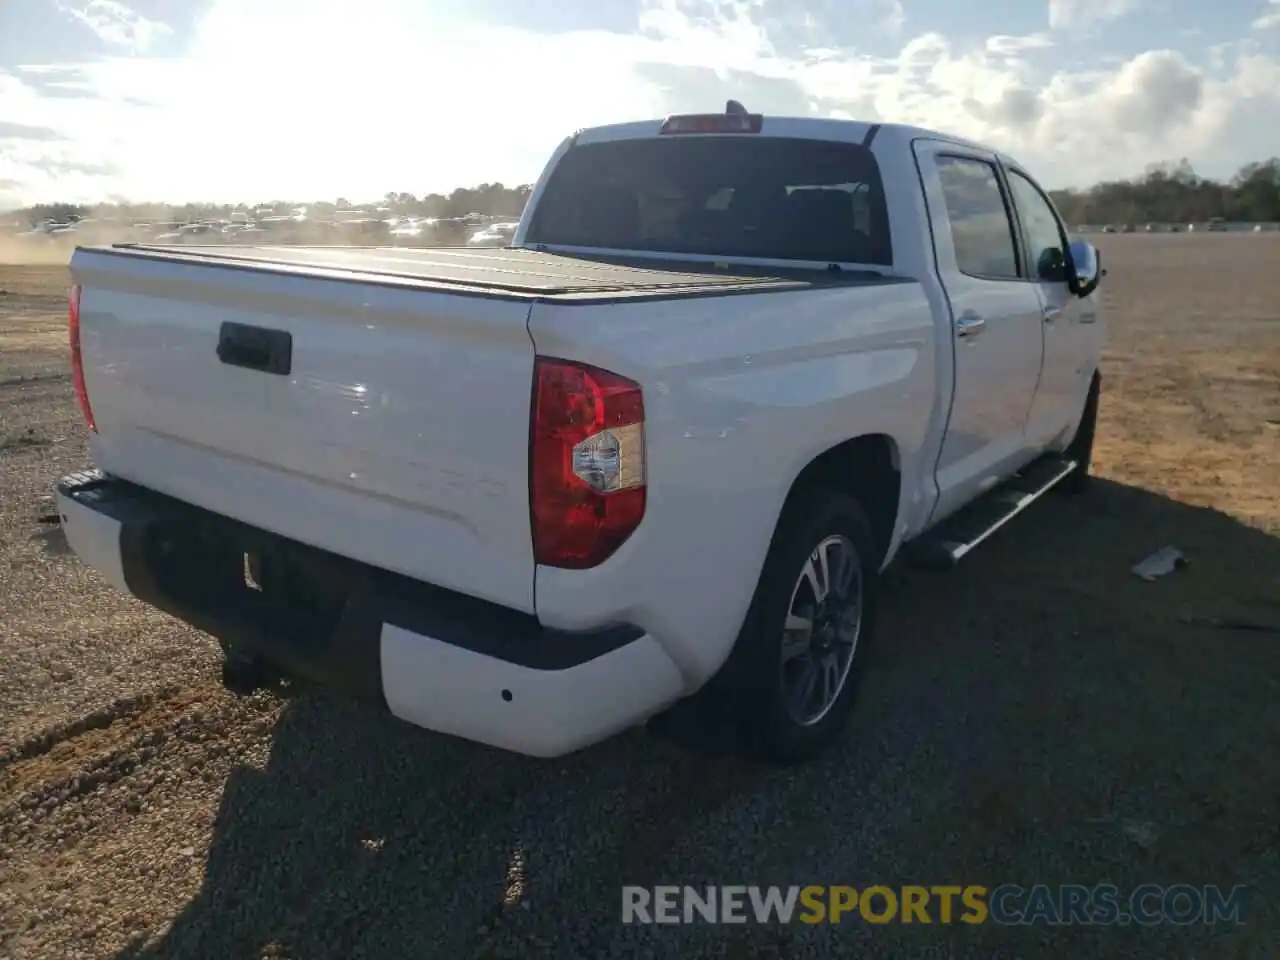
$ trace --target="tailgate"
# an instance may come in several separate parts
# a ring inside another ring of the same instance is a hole
[[[99,432],[90,449],[100,469],[187,502],[331,552],[532,613],[534,573],[527,482],[533,347],[527,331],[528,302],[391,285],[228,268],[216,262],[183,263],[79,249],[70,263],[74,281],[82,285],[81,334],[87,391]]]

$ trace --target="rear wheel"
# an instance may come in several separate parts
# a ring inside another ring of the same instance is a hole
[[[824,751],[841,736],[852,708],[874,626],[878,588],[878,556],[870,522],[858,500],[838,491],[812,489],[798,492],[782,518],[736,647],[724,672],[734,686],[735,718],[745,752],[765,761],[784,765],[802,762]]]

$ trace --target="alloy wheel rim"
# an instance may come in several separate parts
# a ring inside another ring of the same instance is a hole
[[[846,685],[855,656],[861,629],[863,604],[862,567],[852,541],[844,535],[831,535],[821,541],[803,564],[792,591],[781,640],[780,681],[783,702],[791,718],[802,727],[818,724],[831,710]]]

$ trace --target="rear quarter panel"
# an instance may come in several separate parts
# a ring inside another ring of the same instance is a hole
[[[541,621],[565,629],[584,629],[610,617],[632,621],[659,639],[682,670],[690,690],[705,681],[727,657],[749,605],[780,510],[796,476],[814,457],[850,438],[878,432],[893,437],[900,454],[906,503],[919,493],[905,488],[927,473],[918,467],[936,417],[938,396],[933,313],[923,289],[916,282],[889,282],[796,291],[588,305],[539,303],[531,314],[530,329],[538,353],[591,363],[639,381],[645,390],[648,505],[642,525],[612,558],[591,571],[538,568],[534,596]]]

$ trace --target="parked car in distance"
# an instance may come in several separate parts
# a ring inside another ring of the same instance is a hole
[[[468,245],[475,246],[505,246],[510,244],[518,226],[517,222],[498,222],[489,224],[472,234],[468,240]]]
[[[398,221],[388,231],[388,235],[393,241],[397,239],[408,240],[415,240],[420,238],[425,230],[429,227],[430,221],[416,217],[414,218],[404,218]]]
[[[187,243],[198,240],[203,240],[207,242],[216,242],[221,239],[221,228],[213,224],[207,223],[188,223],[156,236],[152,242],[162,244]]]

